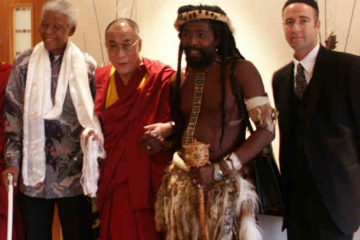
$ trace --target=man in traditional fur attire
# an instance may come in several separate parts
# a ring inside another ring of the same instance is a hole
[[[222,9],[216,6],[188,6],[179,7],[175,27],[179,32],[180,44],[178,66],[173,92],[173,109],[175,122],[174,133],[176,140],[177,151],[174,155],[172,164],[165,175],[157,196],[156,209],[156,229],[165,232],[167,239],[214,239],[218,240],[247,239],[261,239],[261,235],[255,220],[255,213],[257,206],[257,196],[252,184],[243,178],[241,171],[243,165],[257,155],[274,137],[274,112],[266,95],[260,75],[252,63],[244,59],[236,47],[230,20]],[[245,139],[246,119],[248,115],[256,123],[257,129],[249,138]],[[185,71],[181,72],[181,58],[185,51],[187,66]]]

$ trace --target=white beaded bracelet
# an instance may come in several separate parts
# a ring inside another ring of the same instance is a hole
[[[224,159],[226,163],[229,170],[232,171],[237,171],[241,169],[242,168],[242,164],[240,160],[237,155],[233,152],[231,154],[227,155]]]

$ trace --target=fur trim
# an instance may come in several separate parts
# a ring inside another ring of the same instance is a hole
[[[257,196],[253,185],[242,177],[239,173],[234,173],[223,180],[213,185],[205,190],[206,211],[207,221],[207,229],[209,240],[262,240],[261,232],[256,223],[255,217],[255,213],[257,209]],[[177,166],[179,160],[178,157],[169,168],[165,175],[161,186],[157,194],[157,200],[155,204],[155,214],[156,230],[166,232],[166,240],[198,240],[200,236],[200,226],[197,195],[197,191],[187,171]]]

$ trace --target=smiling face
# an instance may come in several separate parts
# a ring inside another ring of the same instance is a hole
[[[315,47],[318,42],[318,36],[320,29],[320,22],[317,17],[315,10],[310,6],[306,4],[302,3],[293,3],[286,7],[283,12],[283,27],[286,39],[289,44],[294,50],[294,55],[296,59],[300,60],[304,57]]]
[[[68,16],[64,14],[57,11],[48,11],[44,13],[41,23],[39,31],[42,39],[44,43],[46,49],[55,55],[61,55],[64,51],[69,37],[73,35],[75,31],[76,27],[74,26],[70,26]]]
[[[123,80],[128,81],[136,70],[140,65],[141,61],[140,54],[141,46],[142,42],[135,30],[130,26],[128,22],[124,21],[117,21],[110,26],[106,33],[105,38],[108,55],[111,62],[114,66],[117,72]]]
[[[180,36],[181,44],[184,49],[188,66],[195,69],[203,68],[210,65],[215,59],[216,51],[219,41],[215,37],[214,31],[211,27],[210,21],[206,20],[199,20],[197,21],[192,21],[185,24],[182,29]]]

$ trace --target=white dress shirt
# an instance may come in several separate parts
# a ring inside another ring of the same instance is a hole
[[[306,81],[308,85],[313,75],[313,72],[316,59],[317,56],[320,48],[320,44],[318,43],[303,59],[299,61],[294,58],[293,57],[294,67],[294,76],[296,76],[297,70],[297,66],[299,63],[303,66],[306,80]]]

